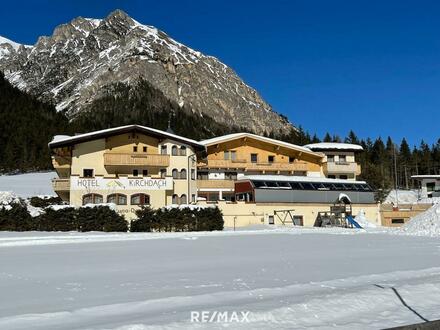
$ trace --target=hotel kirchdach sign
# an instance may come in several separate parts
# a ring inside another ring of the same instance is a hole
[[[101,177],[89,178],[83,178],[71,176],[71,190],[90,191],[98,191],[121,190],[139,191],[152,190],[173,190],[173,182],[172,177],[160,178],[151,178],[147,177],[143,178],[129,178],[125,177],[119,178],[105,178]]]

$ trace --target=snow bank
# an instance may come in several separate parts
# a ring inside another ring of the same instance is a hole
[[[378,226],[371,221],[369,221],[366,217],[365,212],[362,208],[355,217],[355,221],[359,223],[363,228],[375,228]]]
[[[422,236],[440,236],[440,204],[436,204],[426,211],[421,213],[414,217],[407,223],[402,227],[402,231],[406,233],[411,235]]]
[[[20,201],[17,195],[9,191],[0,191],[0,208],[7,206],[8,206],[12,203],[17,203]]]
[[[403,190],[397,189],[397,199],[396,196],[396,190],[392,189],[389,193],[384,201],[384,204],[406,204],[429,203],[436,203],[440,202],[440,197],[428,198],[420,198],[418,190]]]
[[[176,208],[181,209],[186,209],[197,210],[207,208],[212,208],[216,206],[214,205],[203,205],[185,204],[170,204],[172,205],[165,206],[164,209],[172,209]]]

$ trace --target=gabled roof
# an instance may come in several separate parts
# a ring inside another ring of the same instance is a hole
[[[128,125],[124,126],[116,127],[72,136],[56,135],[49,144],[49,148],[64,147],[101,138],[131,132],[137,132],[163,139],[169,139],[189,145],[200,150],[205,150],[205,146],[197,141],[160,130],[140,125]]]
[[[234,133],[217,137],[201,141],[199,142],[206,146],[210,146],[221,143],[238,139],[247,137],[250,138],[271,144],[272,144],[305,153],[309,155],[314,156],[318,158],[322,158],[322,155],[316,153],[307,148],[303,147],[293,144],[282,141],[261,136],[249,133]]]
[[[320,143],[316,143],[305,145],[304,147],[314,151],[328,151],[333,150],[333,151],[337,150],[350,151],[363,151],[363,147],[361,145],[345,143],[327,142],[322,142]]]

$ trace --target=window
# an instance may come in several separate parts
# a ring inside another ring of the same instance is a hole
[[[346,162],[346,155],[339,155],[339,162],[344,163]]]
[[[143,146],[143,152],[146,153],[147,151],[147,147],[145,146]]]
[[[335,179],[337,177],[334,175],[328,175],[327,177],[331,179]]]
[[[327,155],[327,162],[334,162],[334,155]]]
[[[136,177],[137,175],[138,177],[138,170],[137,169],[133,169],[132,174],[132,175]]]
[[[142,175],[145,177],[149,176],[148,175],[148,170],[147,169],[143,169],[142,171]]]
[[[186,194],[182,194],[180,198],[180,203],[183,204],[187,204],[187,198]]]
[[[177,146],[173,145],[172,148],[172,156],[177,156],[178,154],[177,150]]]
[[[234,161],[236,160],[236,151],[230,151],[231,160]]]
[[[138,149],[137,146],[134,146],[133,148],[133,152],[137,152]]]
[[[289,156],[289,163],[294,163],[295,159],[295,157]]]
[[[224,151],[224,160],[229,160],[230,159],[229,155],[230,157],[229,151]]]
[[[187,150],[185,146],[181,146],[180,149],[180,155],[182,156],[186,156],[187,152]]]
[[[340,175],[339,177],[340,179],[344,179],[344,180],[348,179],[348,176],[346,175]]]
[[[191,169],[191,180],[195,180],[195,169]]]
[[[268,157],[268,161],[269,163],[273,163],[274,161],[274,156],[273,155],[269,155]]]
[[[268,215],[268,224],[270,225],[274,225],[274,215]]]
[[[197,174],[197,179],[200,180],[208,180],[208,172],[204,172],[198,171]]]
[[[297,226],[303,226],[303,216],[301,215],[294,215],[292,220],[294,225]]]
[[[167,146],[166,145],[162,145],[161,148],[161,153],[162,155],[166,155],[167,153]]]
[[[186,169],[182,169],[180,172],[180,179],[187,179],[187,173]]]
[[[404,224],[404,219],[400,218],[396,219],[391,219],[391,223],[394,224]]]
[[[179,198],[177,194],[174,194],[172,197],[172,204],[179,204]]]
[[[87,194],[83,196],[82,201],[83,205],[90,204],[99,204],[103,203],[103,196],[98,194]]]
[[[160,176],[161,178],[165,178],[166,176],[166,169],[160,169]]]
[[[254,153],[251,153],[251,162],[253,163],[257,163],[258,159],[258,154]]]
[[[86,178],[90,178],[94,177],[94,170],[92,169],[83,169],[83,177]]]
[[[237,172],[225,172],[225,179],[230,180],[237,180]]]
[[[131,195],[131,205],[149,205],[150,203],[150,196],[146,194],[140,193],[139,194],[135,194]]]
[[[173,169],[172,172],[172,176],[174,179],[178,179],[179,178],[178,171],[177,169]]]
[[[196,201],[196,195],[194,194],[192,194],[191,198],[193,203],[197,202]]]
[[[107,196],[107,203],[113,203],[119,205],[127,205],[127,199],[126,195],[122,194],[111,194]]]

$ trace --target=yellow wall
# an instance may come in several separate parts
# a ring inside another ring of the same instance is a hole
[[[274,210],[293,210],[293,215],[303,215],[304,226],[312,227],[319,212],[326,211],[330,211],[330,204],[326,204],[304,203],[300,204],[296,203],[252,203],[238,202],[234,203],[219,201],[216,205],[222,210],[224,217],[225,227],[233,227],[235,221],[235,226],[239,227],[258,224],[268,224],[268,215],[274,215]],[[372,221],[377,225],[381,225],[378,205],[374,204],[352,204],[353,215],[356,215],[361,209],[365,211],[366,218]],[[283,225],[279,218],[274,216],[275,224]],[[200,205],[207,205],[207,202],[199,202]],[[288,220],[289,224],[292,225],[291,220]]]
[[[142,154],[144,145],[147,147],[147,154],[159,154],[162,145],[166,145],[169,158],[169,166],[165,168],[167,176],[172,176],[172,170],[177,169],[179,173],[184,169],[187,171],[187,179],[173,179],[173,191],[146,191],[145,193],[150,194],[151,207],[161,207],[172,204],[172,197],[174,193],[181,197],[186,194],[187,203],[191,203],[193,195],[195,200],[197,199],[197,184],[196,180],[191,179],[191,170],[194,169],[194,178],[197,178],[197,161],[195,153],[191,146],[170,140],[161,140],[138,133],[134,135],[129,133],[98,139],[77,144],[73,147],[72,156],[71,176],[83,176],[83,169],[94,169],[94,175],[106,177],[127,176],[131,177],[134,169],[138,169],[140,177],[142,174],[142,169],[148,169],[148,176],[154,177],[159,175],[160,168],[151,166],[104,166],[104,153],[133,153],[133,146],[138,146],[137,154]],[[82,205],[82,197],[85,193],[81,191],[70,191],[70,204],[77,206]],[[129,196],[137,192],[122,190],[123,191],[112,190],[111,192],[95,191],[104,196],[104,203],[108,194],[113,193],[123,193],[127,195],[129,202]],[[177,146],[179,150],[181,146],[186,146],[186,155],[172,155],[172,146]],[[133,206],[116,206],[122,210],[131,210]],[[88,191],[87,193],[94,193],[94,191]]]

